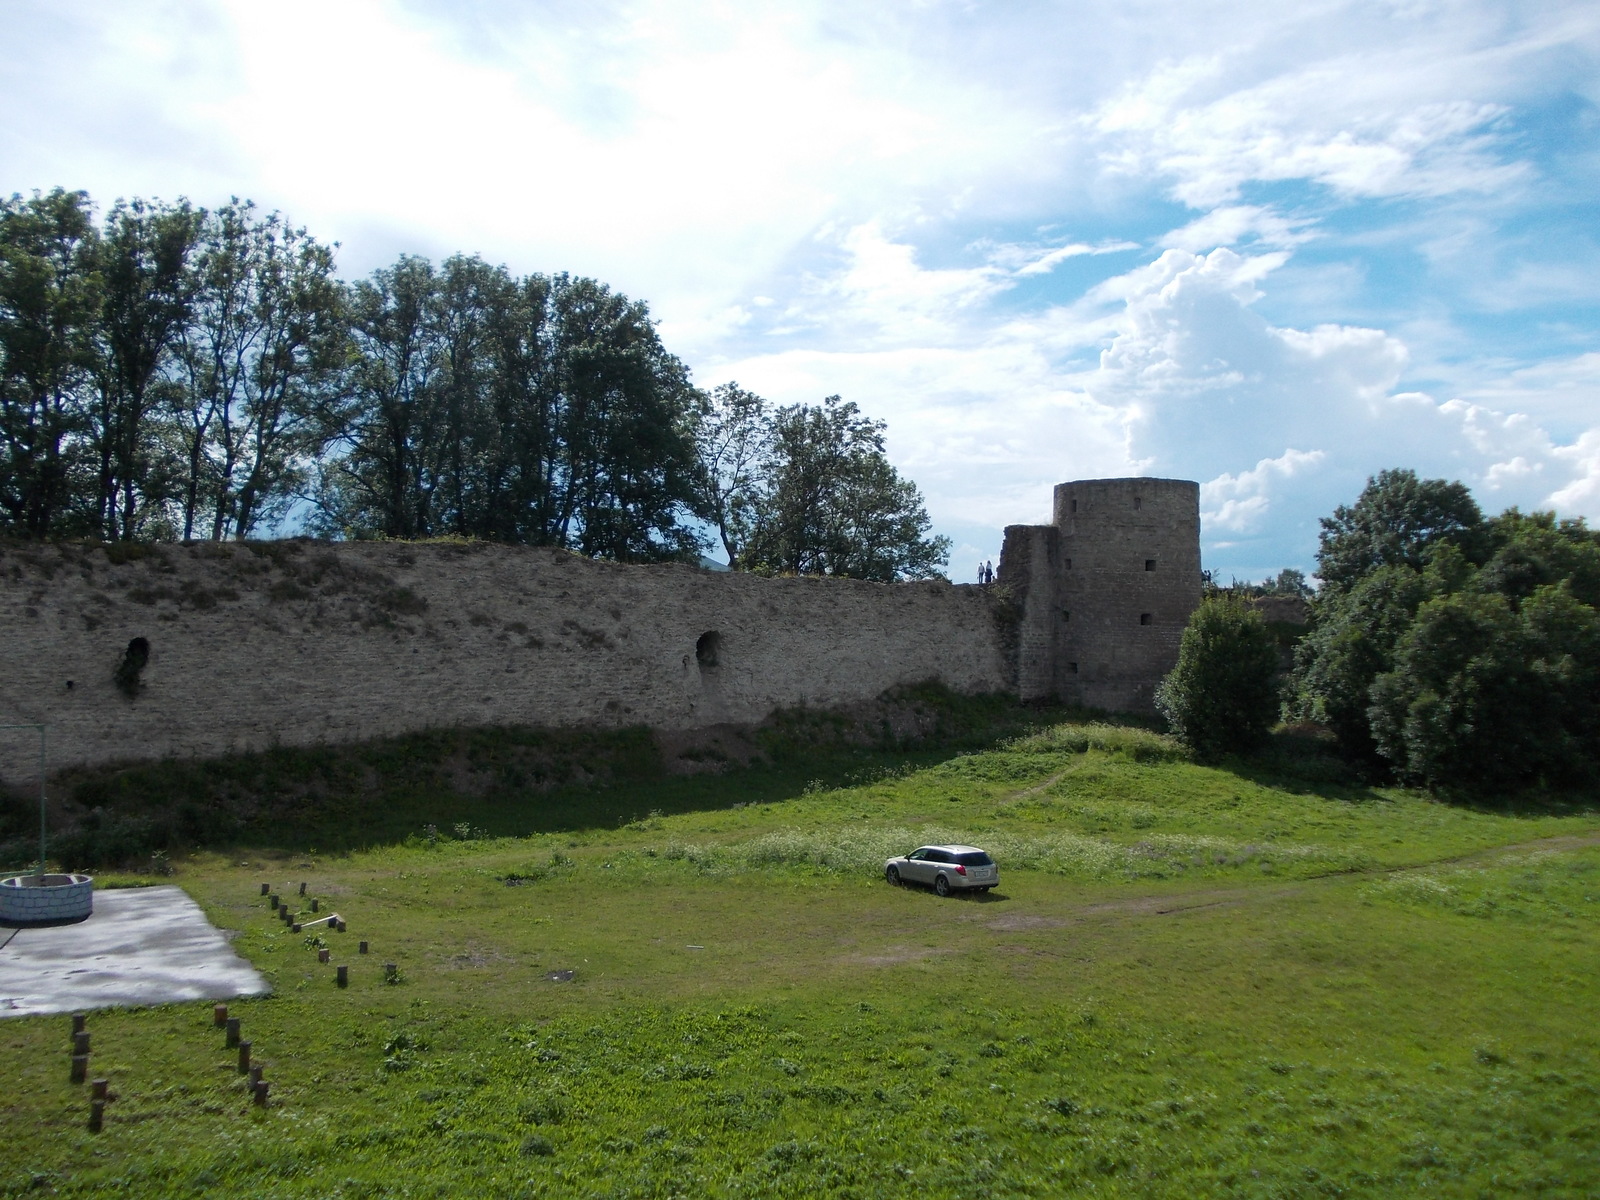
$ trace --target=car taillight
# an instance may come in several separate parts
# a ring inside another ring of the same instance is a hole
[[[965,876],[967,872],[965,866],[956,863],[955,868],[956,873],[960,875]]]

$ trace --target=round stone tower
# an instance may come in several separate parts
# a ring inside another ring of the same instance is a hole
[[[1054,660],[1056,691],[1063,701],[1112,710],[1149,711],[1156,685],[1175,663],[1182,633],[1201,596],[1198,484],[1191,481],[1148,478],[1124,478],[1068,482],[1055,487],[1053,523],[1057,529]]]

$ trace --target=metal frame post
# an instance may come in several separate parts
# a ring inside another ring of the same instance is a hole
[[[46,869],[47,840],[46,835],[47,816],[46,811],[47,797],[46,782],[47,744],[47,725],[43,723],[0,724],[0,731],[18,729],[36,729],[39,733],[39,813],[40,823],[38,876],[42,885]]]

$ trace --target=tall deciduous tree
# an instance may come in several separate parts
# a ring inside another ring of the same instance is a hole
[[[732,570],[743,568],[743,552],[758,519],[772,447],[772,426],[766,400],[731,381],[700,397],[695,424],[695,445],[701,506],[706,518],[716,529]]]
[[[100,282],[101,306],[97,323],[95,397],[90,405],[88,440],[99,476],[95,501],[95,529],[105,540],[133,540],[147,515],[159,515],[159,506],[167,499],[167,464],[163,462],[163,429],[155,417],[164,403],[175,399],[170,372],[173,358],[191,313],[194,258],[204,217],[183,200],[171,206],[137,200],[118,204],[109,215],[93,256]],[[146,514],[146,501],[158,505],[156,514]]]
[[[1368,573],[1385,566],[1423,567],[1429,548],[1444,541],[1471,549],[1483,524],[1482,514],[1467,488],[1458,482],[1419,479],[1410,469],[1385,470],[1370,479],[1354,506],[1338,506],[1331,518],[1323,518],[1317,569],[1324,588],[1334,592],[1346,591]]]
[[[187,452],[183,526],[186,537],[194,535],[205,503],[212,538],[244,537],[292,500],[337,416],[337,372],[343,361],[342,293],[333,271],[333,251],[275,213],[260,217],[252,203],[234,201],[206,217],[198,263],[193,317],[184,332],[185,389],[177,407]]]
[[[796,404],[779,409],[773,417],[763,493],[755,504],[756,514],[743,561],[750,569],[776,573],[840,575],[866,579],[927,578],[939,575],[948,558],[949,538],[927,534],[931,524],[915,484],[900,477],[884,454],[884,423],[864,416],[854,404],[834,395],[817,405]]]
[[[96,236],[88,194],[57,189],[45,195],[0,199],[0,520],[10,532],[35,539],[87,531],[88,519],[81,438],[85,427],[83,397],[94,368],[94,331],[100,305],[100,282],[94,267]]]
[[[449,533],[569,547],[592,556],[634,561],[686,557],[702,544],[683,518],[696,507],[691,429],[695,395],[683,365],[662,347],[646,308],[594,281],[562,275],[517,280],[477,259],[454,258],[437,271],[423,259],[406,259],[354,287],[351,307],[356,349],[353,378],[354,416],[345,433],[345,453],[327,466],[323,523],[350,532],[412,537]]]

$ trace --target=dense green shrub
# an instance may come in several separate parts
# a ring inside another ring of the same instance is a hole
[[[1483,793],[1516,789],[1538,783],[1574,783],[1591,776],[1600,760],[1600,732],[1596,726],[1596,688],[1600,681],[1600,613],[1574,598],[1566,584],[1540,586],[1518,607],[1502,594],[1472,590],[1439,597],[1424,604],[1395,651],[1393,669],[1377,677],[1372,686],[1370,715],[1375,745],[1401,776],[1441,790]]]
[[[1204,600],[1192,615],[1182,638],[1177,664],[1157,690],[1156,705],[1171,725],[1174,734],[1202,760],[1214,760],[1230,753],[1247,753],[1263,745],[1278,714],[1277,653],[1272,637],[1259,613],[1240,599],[1219,593]]]
[[[1385,472],[1371,480],[1354,508],[1342,508],[1325,524],[1320,555],[1325,586],[1313,605],[1313,628],[1298,647],[1291,709],[1299,716],[1324,724],[1336,735],[1342,754],[1371,777],[1395,776],[1442,790],[1483,793],[1586,779],[1600,762],[1594,729],[1600,662],[1596,649],[1600,596],[1600,538],[1581,521],[1513,509],[1482,522],[1460,484],[1418,480],[1410,472]]]

